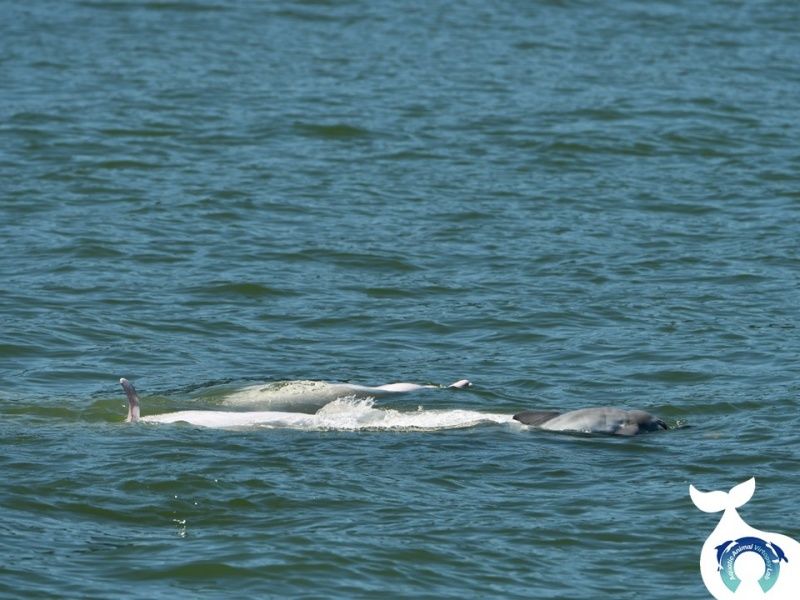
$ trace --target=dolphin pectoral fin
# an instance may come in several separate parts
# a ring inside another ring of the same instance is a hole
[[[548,421],[560,415],[561,413],[557,411],[524,411],[513,415],[513,419],[518,421],[523,424],[536,427],[542,425]]]
[[[128,414],[125,422],[135,422],[139,421],[140,415],[139,398],[133,385],[125,378],[121,378],[119,381],[125,391],[128,401]]]
[[[472,386],[472,384],[469,380],[465,379],[464,379],[457,381],[449,385],[448,388],[463,389],[467,388]]]

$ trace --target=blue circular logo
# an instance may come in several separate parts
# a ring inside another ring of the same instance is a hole
[[[754,552],[763,559],[765,570],[758,582],[761,588],[765,592],[769,591],[777,581],[780,571],[781,561],[788,562],[783,550],[775,544],[756,537],[744,537],[737,540],[727,541],[716,547],[717,553],[718,570],[726,586],[734,593],[742,581],[735,574],[734,566],[737,558],[742,554],[748,552]]]

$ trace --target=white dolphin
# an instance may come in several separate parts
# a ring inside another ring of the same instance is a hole
[[[334,400],[346,397],[363,398],[375,398],[393,394],[405,393],[425,389],[437,389],[445,386],[415,384],[402,382],[375,386],[369,386],[346,383],[305,380],[293,380],[291,381],[280,381],[246,387],[231,394],[222,401],[223,406],[239,409],[258,410],[280,410],[289,409],[302,412],[314,412]],[[446,387],[459,389],[470,387],[471,383],[466,378],[453,383]]]
[[[190,410],[147,416],[140,416],[140,400],[133,384],[122,377],[119,381],[125,392],[128,400],[128,414],[125,422],[172,423],[183,422],[199,426],[226,428],[252,426],[266,423],[278,426],[302,427],[313,424],[315,415],[298,412],[287,412],[271,410],[242,412],[238,411]],[[325,384],[324,382],[281,382],[285,384],[323,383],[326,387],[323,394],[318,394],[312,399],[312,403],[318,403],[324,399],[323,405],[343,397],[372,397],[382,395],[404,393],[422,389],[442,387],[409,383],[393,383],[375,387],[338,383]],[[462,389],[473,385],[468,380],[463,379],[446,386],[449,388]],[[274,398],[268,398],[268,404],[274,404]],[[285,401],[286,397],[281,397],[281,401]]]

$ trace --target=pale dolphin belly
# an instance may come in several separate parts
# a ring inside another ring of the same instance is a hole
[[[199,427],[220,428],[231,428],[250,427],[262,425],[271,425],[277,427],[296,427],[301,428],[312,424],[315,416],[301,413],[270,411],[238,412],[203,410],[187,410],[163,414],[140,417],[139,422],[167,424],[174,423],[185,423]]]

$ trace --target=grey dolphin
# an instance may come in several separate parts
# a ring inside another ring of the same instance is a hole
[[[598,407],[596,408],[585,408],[562,413],[555,411],[526,411],[515,414],[512,418],[524,424],[552,431],[570,431],[588,433],[602,433],[627,436],[648,432],[669,429],[665,422],[642,410],[627,410],[611,407]]]

